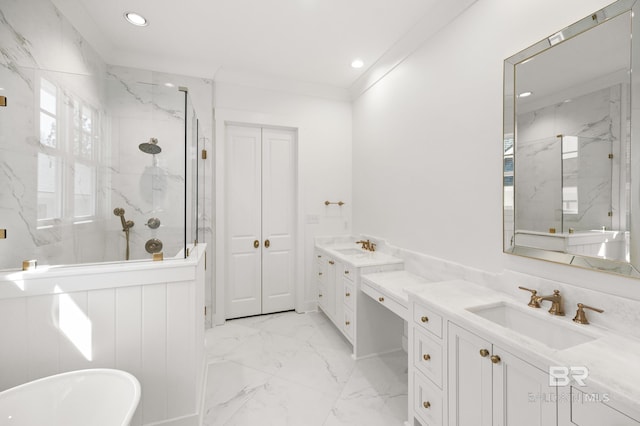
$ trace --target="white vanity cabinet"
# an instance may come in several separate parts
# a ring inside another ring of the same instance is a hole
[[[448,326],[448,401],[449,425],[462,426],[546,426],[557,425],[557,407],[558,395],[556,386],[549,386],[549,373],[515,356],[505,349],[449,321]]]
[[[354,358],[360,358],[378,353],[384,353],[401,348],[403,329],[403,322],[391,312],[377,306],[378,304],[362,293],[360,287],[361,275],[379,272],[400,270],[403,266],[402,260],[381,253],[368,253],[351,261],[346,257],[333,254],[331,250],[315,248],[315,273],[318,292],[318,306],[342,333],[353,346]]]
[[[409,426],[558,426],[557,397],[557,387],[549,387],[549,376],[546,368],[539,368],[515,356],[504,348],[494,344],[488,339],[473,333],[449,320],[445,313],[413,301],[411,305],[409,356]]]
[[[316,272],[318,279],[317,283],[318,291],[318,302],[320,307],[325,313],[334,323],[343,317],[342,299],[342,274],[344,270],[343,264],[332,257],[316,251]]]

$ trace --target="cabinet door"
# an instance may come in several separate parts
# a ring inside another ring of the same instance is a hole
[[[323,296],[325,299],[325,312],[334,322],[342,320],[336,317],[336,292],[336,264],[335,260],[331,258],[327,258],[326,281],[326,285],[325,292]]]
[[[492,426],[492,364],[489,357],[491,346],[489,342],[449,322],[448,329],[448,364],[449,426]]]
[[[550,426],[557,425],[557,388],[549,385],[549,372],[541,370],[515,356],[498,346],[494,345],[492,355],[499,357],[493,365],[493,426]]]
[[[344,273],[344,264],[336,261],[335,265],[334,274],[335,289],[334,300],[335,305],[336,319],[340,326],[340,321],[344,316],[345,312],[344,305],[344,281],[343,277]]]

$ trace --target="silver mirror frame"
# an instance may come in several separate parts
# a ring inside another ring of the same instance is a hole
[[[631,76],[631,134],[630,138],[631,164],[631,197],[629,201],[630,215],[629,231],[630,235],[630,263],[624,262],[516,245],[508,237],[511,228],[515,230],[515,204],[510,215],[505,206],[505,162],[503,157],[503,253],[532,258],[636,278],[640,278],[640,222],[634,227],[634,219],[640,218],[640,78],[636,78],[632,71]],[[640,23],[635,22],[640,18],[637,14],[637,0],[619,0],[602,9],[561,30],[565,38],[561,43],[624,13],[632,12],[631,70],[640,70],[640,43],[633,43],[633,40],[640,40]],[[548,37],[504,60],[504,96],[503,119],[503,151],[509,138],[514,138],[516,122],[515,71],[518,64],[554,46],[550,42]],[[515,164],[515,151],[517,147],[517,141],[513,142],[513,174],[517,173],[517,164]]]

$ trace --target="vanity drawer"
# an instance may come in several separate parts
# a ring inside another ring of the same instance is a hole
[[[353,266],[347,265],[345,263],[344,269],[343,276],[348,279],[352,281],[354,280],[353,276],[355,273],[355,268],[351,267]]]
[[[571,386],[571,421],[573,425],[582,426],[601,426],[605,425],[626,426],[639,426],[640,422],[630,416],[638,413],[626,413],[610,406],[605,401],[608,397],[607,393],[597,392],[593,392],[586,393]]]
[[[418,330],[414,328],[414,363],[415,367],[440,388],[442,388],[443,364],[442,346],[439,342]]]
[[[344,314],[344,319],[342,325],[342,329],[344,333],[351,342],[353,340],[354,324],[353,325],[354,318],[353,314],[351,310],[345,307]]]
[[[418,415],[419,420],[424,424],[429,425],[442,425],[443,410],[442,397],[442,392],[419,373],[414,373],[414,398],[413,407],[414,413]]]
[[[442,317],[429,309],[415,303],[414,316],[414,322],[424,329],[428,331],[436,336],[440,338],[442,337]]]
[[[348,280],[344,280],[344,297],[343,299],[345,307],[352,310],[354,309],[354,301],[355,299],[354,286],[352,282]]]
[[[408,309],[399,303],[392,299],[386,296],[375,288],[368,284],[367,280],[363,280],[361,287],[362,292],[363,292],[369,296],[378,303],[391,311],[400,317],[405,320],[408,318]]]

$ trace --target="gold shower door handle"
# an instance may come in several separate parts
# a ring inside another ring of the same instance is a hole
[[[270,246],[270,242],[267,238],[267,240],[265,240],[264,244],[265,248],[269,248]]]
[[[253,244],[254,248],[257,248],[255,249],[259,248],[260,244],[259,240],[255,240]]]

